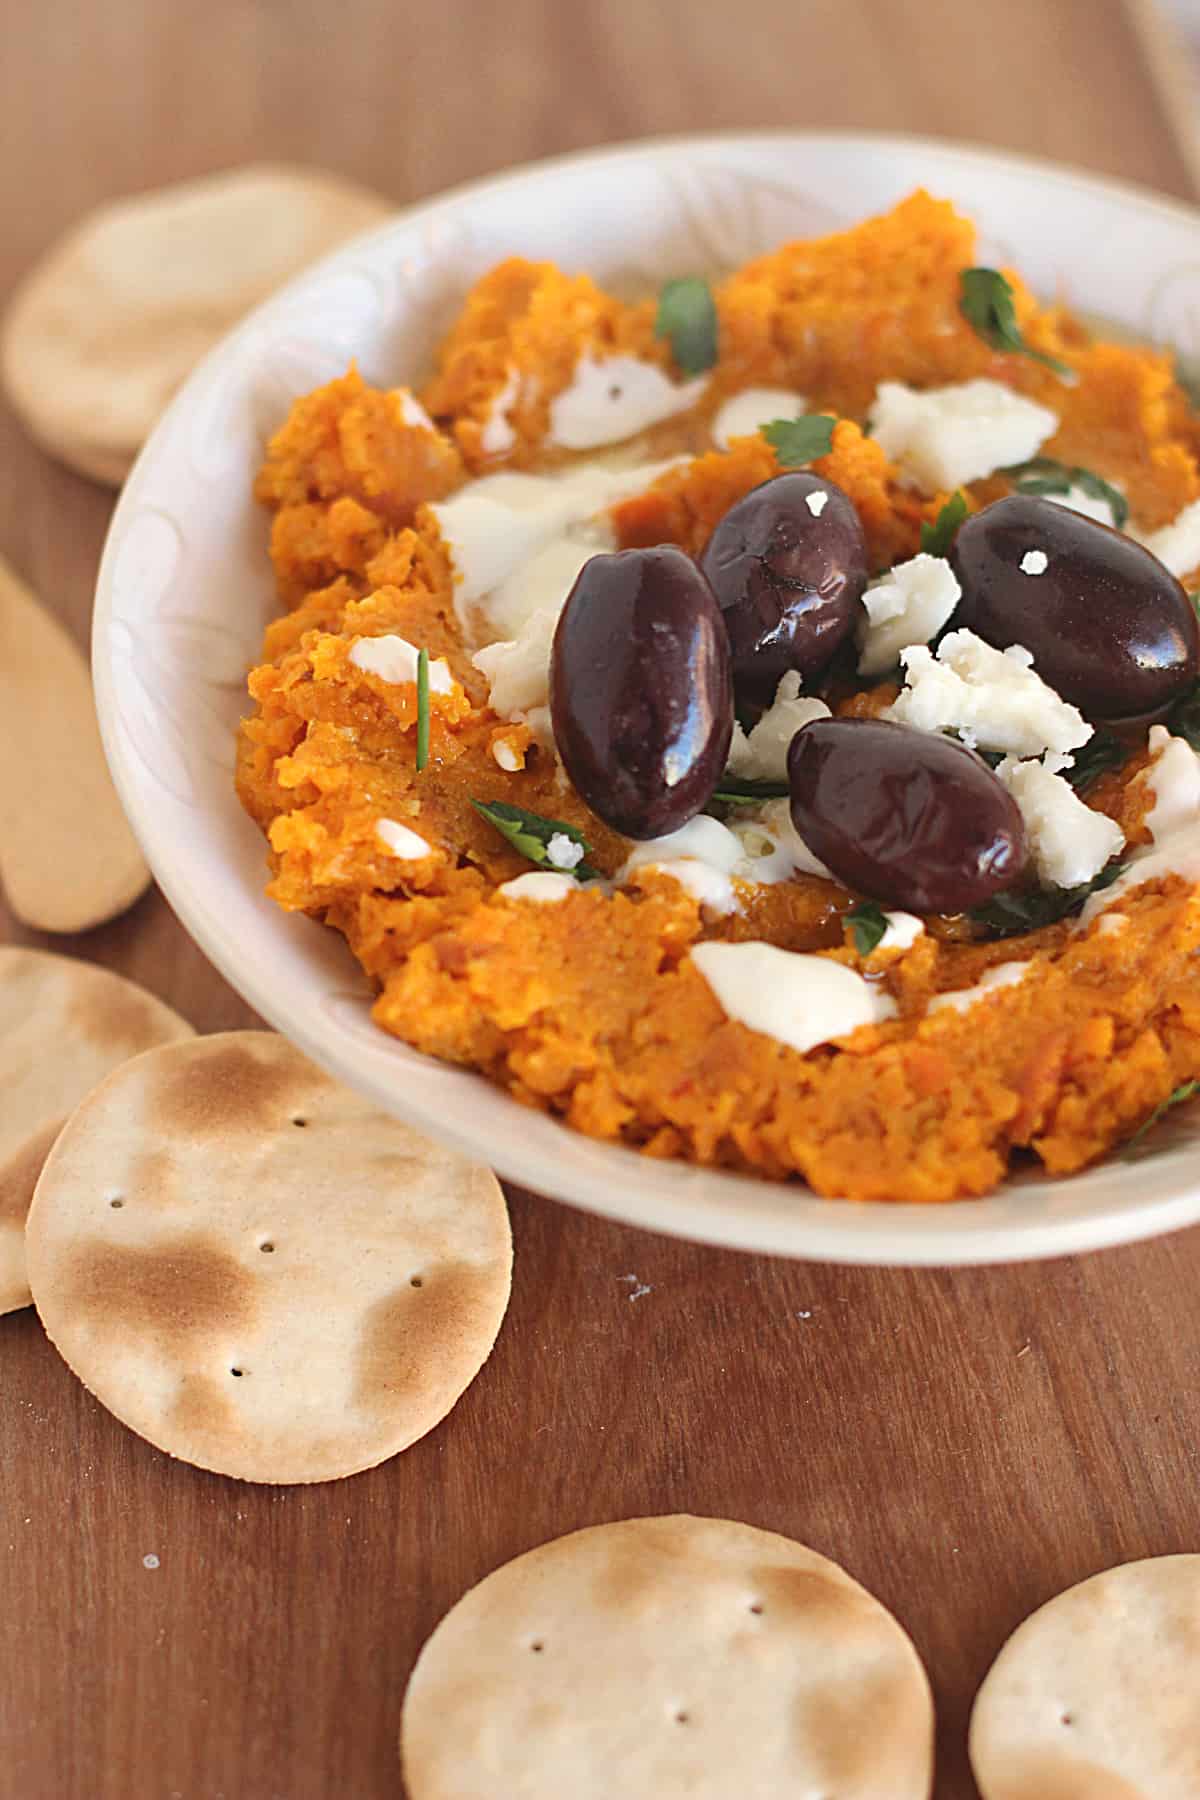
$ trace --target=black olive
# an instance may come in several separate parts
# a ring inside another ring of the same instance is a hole
[[[769,706],[782,674],[795,669],[805,680],[825,667],[856,625],[869,572],[866,542],[857,513],[843,489],[809,472],[780,474],[755,488],[725,514],[709,539],[701,563],[723,613],[730,640],[735,685],[739,702]]]
[[[807,846],[842,884],[881,903],[917,913],[957,914],[981,904],[1020,880],[1028,854],[1023,820],[1015,801],[986,764],[970,750],[945,736],[882,720],[822,719],[803,727],[792,740],[788,760],[792,821]]]
[[[564,606],[555,635],[551,667],[551,713],[556,743],[572,783],[595,813],[616,830],[636,840],[657,837],[679,828],[704,807],[725,767],[732,734],[733,708],[728,641],[711,588],[691,558],[670,546],[596,555],[581,571]]]
[[[1142,719],[1164,710],[1200,675],[1200,625],[1184,587],[1148,549],[1123,534],[1039,496],[1014,495],[990,505],[966,521],[958,532],[949,558],[964,593],[955,620],[998,648],[1019,644],[1031,652],[1038,675],[1092,720]]]

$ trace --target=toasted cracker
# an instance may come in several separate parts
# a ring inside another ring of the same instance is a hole
[[[103,968],[82,961],[22,948],[0,947],[0,1314],[31,1303],[25,1268],[24,1228],[27,1211],[42,1165],[67,1116],[99,1081],[125,1060],[149,1048],[192,1036],[192,1028],[166,1005],[141,988]]]
[[[928,1800],[932,1775],[933,1711],[927,1680],[914,1648],[895,1619],[837,1565],[789,1539],[741,1524],[683,1515],[625,1521],[571,1534],[515,1559],[474,1587],[441,1622],[419,1657],[404,1702],[401,1749],[409,1800],[613,1800],[765,1800],[818,1795],[844,1800]]]
[[[423,1138],[321,1072],[281,1037],[261,1031],[210,1036],[148,1053],[112,1074],[72,1117],[45,1166],[29,1216],[27,1250],[31,1287],[46,1330],[75,1373],[118,1418],[171,1455],[241,1479],[278,1484],[327,1480],[373,1466],[428,1432],[452,1407],[489,1354],[508,1302],[512,1244],[503,1196],[493,1174]]]
[[[53,454],[93,477],[119,484],[160,413],[191,368],[243,314],[296,273],[349,237],[384,220],[392,210],[384,199],[339,179],[312,169],[265,165],[238,169],[131,197],[90,214],[46,254],[17,291],[0,332],[0,374],[13,404],[34,436]]]
[[[970,1758],[983,1800],[1197,1800],[1200,1788],[1200,1555],[1188,1554],[1131,1562],[1092,1577],[1048,1602],[1024,1622],[1001,1649],[976,1698],[970,1725]]]

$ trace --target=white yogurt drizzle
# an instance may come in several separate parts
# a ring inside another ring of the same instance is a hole
[[[521,382],[519,372],[515,365],[510,365],[504,385],[493,398],[489,415],[481,431],[480,446],[485,455],[498,456],[507,453],[516,442],[516,434],[510,419],[510,414],[519,394]]]
[[[976,985],[966,989],[953,990],[937,995],[929,1001],[927,1012],[932,1015],[947,1008],[961,1013],[969,1010],[998,990],[1018,984],[1023,981],[1033,965],[1030,961],[1019,962],[1013,961],[998,965],[987,971]]]
[[[864,1025],[879,1024],[895,1015],[895,1004],[882,988],[828,957],[786,951],[764,942],[727,943],[709,942],[693,946],[690,958],[728,1017],[801,1053],[847,1036]]]
[[[595,356],[587,353],[577,361],[572,382],[551,401],[548,442],[563,448],[580,451],[621,442],[696,405],[709,383],[706,375],[677,385],[657,366],[630,355]]]
[[[805,397],[788,388],[752,387],[740,392],[724,402],[713,419],[711,429],[714,442],[721,450],[729,450],[733,439],[756,436],[764,424],[781,419],[795,419],[806,411]]]
[[[427,840],[401,823],[390,819],[380,819],[376,824],[375,830],[378,838],[389,852],[400,860],[413,861],[432,855],[432,847]]]
[[[1200,883],[1200,760],[1185,739],[1171,735],[1161,724],[1151,728],[1148,743],[1157,760],[1142,775],[1155,799],[1145,821],[1154,842],[1136,853],[1118,880],[1089,899],[1077,924],[1083,930],[1125,895],[1148,882],[1178,876],[1192,883]]]
[[[392,633],[375,637],[357,639],[348,658],[353,665],[389,684],[416,683],[419,649],[402,637]],[[429,662],[429,685],[431,693],[451,694],[455,683],[445,659],[436,659]]]
[[[502,884],[496,889],[496,893],[508,899],[547,903],[560,902],[581,888],[581,884],[569,875],[549,870],[532,870]]]

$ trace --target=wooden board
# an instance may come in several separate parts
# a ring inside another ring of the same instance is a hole
[[[979,1272],[890,1273],[806,1267],[699,1249],[597,1222],[518,1192],[512,1196],[518,1260],[512,1307],[493,1360],[447,1423],[407,1455],[357,1480],[314,1490],[258,1491],[174,1465],[113,1422],[61,1366],[30,1313],[0,1320],[0,1797],[4,1800],[371,1800],[399,1793],[394,1747],[402,1689],[419,1644],[465,1586],[511,1555],[575,1526],[647,1511],[686,1509],[731,1515],[795,1535],[841,1561],[907,1621],[932,1672],[940,1715],[939,1800],[969,1800],[963,1735],[970,1698],[993,1653],[1020,1617],[1061,1587],[1124,1557],[1200,1548],[1200,1463],[1195,1426],[1200,1231],[1075,1262]],[[338,8],[266,0],[45,0],[10,10],[0,64],[0,295],[67,221],[106,195],[254,157],[314,158],[406,201],[514,160],[647,132],[715,127],[849,124],[966,136],[1071,160],[1187,194],[1189,176],[1122,7],[1089,0],[1010,0],[1003,9],[946,0],[749,0],[735,8],[643,0],[345,0]],[[0,548],[83,639],[110,496],[50,463],[0,414]],[[117,923],[62,946],[141,979],[207,1031],[252,1021],[154,894]]]

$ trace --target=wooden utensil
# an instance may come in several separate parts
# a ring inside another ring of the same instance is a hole
[[[0,874],[12,910],[26,925],[66,934],[95,926],[126,910],[148,886],[150,875],[122,811],[104,760],[87,666],[77,646],[10,568],[0,560]]]

